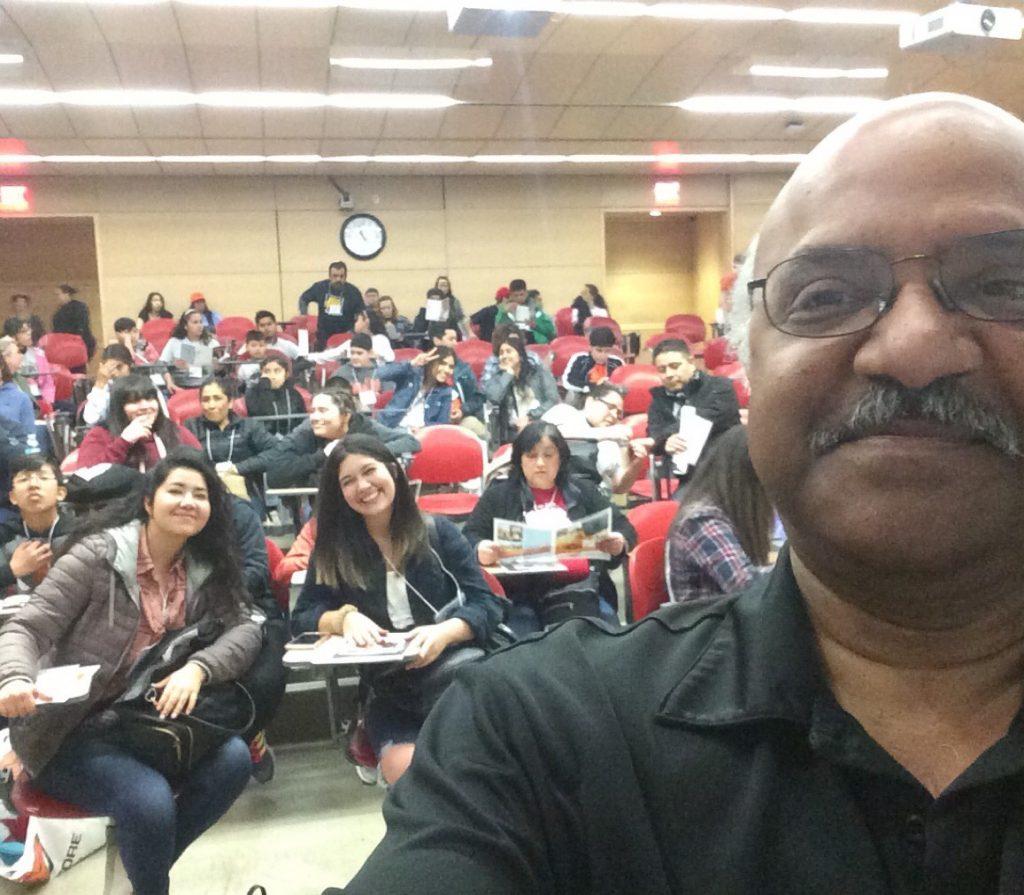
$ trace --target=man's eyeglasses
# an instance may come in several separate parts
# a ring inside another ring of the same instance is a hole
[[[852,334],[869,328],[894,305],[899,289],[893,266],[912,260],[933,259],[937,270],[931,285],[943,307],[982,321],[1015,323],[1024,322],[1024,230],[1009,230],[958,239],[942,252],[931,255],[915,255],[894,260],[871,248],[814,248],[774,265],[763,278],[747,283],[752,308],[756,291],[760,291],[768,321],[783,333],[806,338],[822,338]]]

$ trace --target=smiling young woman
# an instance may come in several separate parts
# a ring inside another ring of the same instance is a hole
[[[236,736],[213,748],[173,790],[169,780],[124,748],[100,736],[87,736],[82,726],[123,693],[134,661],[168,633],[198,624],[217,625],[223,631],[211,645],[193,654],[181,669],[154,684],[159,692],[156,708],[169,717],[191,712],[203,687],[240,678],[257,656],[262,642],[231,544],[231,521],[222,487],[212,470],[193,451],[169,456],[152,471],[141,494],[102,513],[67,541],[48,576],[35,588],[32,600],[0,631],[0,713],[11,719],[12,746],[40,791],[101,816],[112,816],[118,827],[118,848],[136,895],[167,895],[169,868],[192,842],[226,812],[247,783],[251,767],[248,747]],[[37,713],[35,677],[43,655],[55,666],[96,663],[100,665],[86,703],[55,704]]]
[[[434,663],[449,646],[470,641],[483,645],[503,616],[501,605],[483,580],[472,549],[453,524],[442,517],[430,519],[420,512],[402,467],[391,452],[375,438],[353,434],[331,452],[321,476],[317,505],[317,536],[305,583],[292,616],[294,633],[313,631],[346,636],[359,646],[377,643],[392,631],[406,634],[413,658],[405,668],[422,668]],[[375,688],[377,666],[363,666],[363,679],[370,693],[364,708],[365,727],[387,783],[393,783],[408,767],[424,717]],[[445,620],[437,622],[434,609],[455,601],[460,591],[466,599]]]

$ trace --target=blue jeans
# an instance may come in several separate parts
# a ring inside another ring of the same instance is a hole
[[[75,740],[73,733],[33,784],[44,793],[88,811],[114,818],[120,855],[135,895],[168,895],[170,868],[185,849],[229,809],[248,781],[252,766],[248,748],[239,737],[233,737],[202,761],[179,789],[176,797],[167,779],[123,750],[95,739]]]

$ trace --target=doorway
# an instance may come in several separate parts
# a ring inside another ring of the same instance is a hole
[[[666,210],[654,218],[648,212],[605,213],[605,283],[612,314],[626,328],[643,332],[661,332],[666,318],[677,313],[699,314],[708,324],[714,320],[719,300],[721,274],[729,269],[727,220],[725,212],[693,212]]]
[[[31,296],[32,312],[41,318],[47,331],[51,329],[52,316],[58,305],[56,294],[57,285],[67,283],[78,289],[77,297],[89,306],[91,329],[101,345],[102,322],[99,295],[99,282],[94,223],[92,217],[75,216],[71,217],[0,217],[0,321],[11,315],[10,296],[19,292]]]

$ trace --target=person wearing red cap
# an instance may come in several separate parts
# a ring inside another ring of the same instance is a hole
[[[208,307],[205,296],[200,292],[193,292],[190,297],[190,307],[196,309],[202,314],[207,328],[213,331],[218,323],[221,321],[221,315]]]

